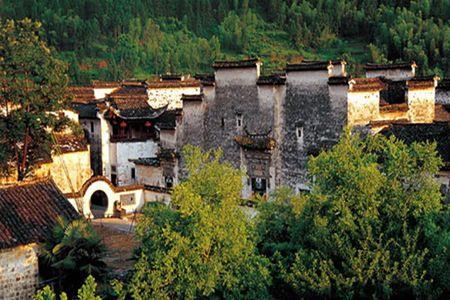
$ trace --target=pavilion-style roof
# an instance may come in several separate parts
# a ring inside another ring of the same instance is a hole
[[[167,106],[162,107],[157,109],[153,109],[148,102],[147,97],[133,97],[116,97],[109,99],[110,103],[110,111],[114,114],[120,118],[125,120],[148,119],[154,119],[162,115],[166,111]]]
[[[18,246],[45,241],[52,232],[59,218],[63,218],[68,221],[72,221],[80,217],[74,208],[69,202],[51,179],[45,179],[45,180],[0,187],[0,249],[10,248]]]

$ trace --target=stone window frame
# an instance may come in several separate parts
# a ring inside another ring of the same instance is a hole
[[[242,113],[237,112],[236,115],[236,125],[237,129],[242,129],[243,127],[243,117]]]

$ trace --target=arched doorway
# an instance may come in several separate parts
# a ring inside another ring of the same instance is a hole
[[[101,191],[102,190],[97,190],[97,191],[93,193],[90,199],[90,208],[92,215],[96,218],[102,218],[104,217],[108,207],[108,197],[105,192]]]

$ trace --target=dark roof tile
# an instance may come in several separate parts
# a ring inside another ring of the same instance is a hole
[[[52,232],[54,227],[57,223],[58,218],[61,217],[68,221],[72,221],[80,217],[74,208],[64,196],[55,184],[52,179],[47,179],[30,183],[23,183],[12,186],[8,186],[0,187],[0,249],[10,248],[27,244],[44,241]]]

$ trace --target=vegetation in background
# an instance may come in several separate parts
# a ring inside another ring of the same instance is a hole
[[[449,75],[450,68],[450,0],[417,0],[411,1],[373,0],[304,0],[140,0],[131,2],[127,0],[92,0],[70,1],[30,0],[3,0],[0,9],[0,17],[18,19],[26,17],[42,21],[48,43],[60,52],[61,58],[70,63],[70,76],[75,83],[85,83],[92,79],[119,79],[130,76],[147,77],[153,73],[204,72],[211,71],[210,63],[219,58],[241,58],[247,56],[260,56],[269,70],[275,70],[283,67],[286,60],[297,61],[303,57],[314,59],[344,58],[356,65],[355,70],[361,72],[360,63],[416,60],[423,74],[437,73]]]
[[[347,133],[332,150],[310,159],[308,171],[312,184],[311,194],[294,195],[287,190],[279,190],[273,201],[261,206],[257,229],[260,237],[258,247],[263,255],[269,257],[272,263],[273,293],[280,297],[333,298],[439,298],[450,293],[448,280],[450,273],[447,267],[450,262],[449,249],[449,230],[443,230],[450,220],[449,211],[442,206],[439,186],[434,177],[441,165],[441,160],[437,156],[434,144],[414,144],[408,146],[394,138],[389,139],[379,136],[362,139]]]
[[[189,147],[184,150],[189,176],[187,180],[174,188],[172,195],[171,207],[155,203],[147,205],[143,211],[144,215],[137,225],[136,233],[142,243],[140,256],[131,279],[125,286],[122,285],[121,298],[125,294],[134,299],[191,299],[206,298],[229,299],[263,299],[268,297],[267,288],[270,283],[269,270],[266,268],[268,261],[256,253],[253,233],[251,224],[239,206],[242,183],[242,174],[227,163],[221,163],[221,151],[202,153],[199,148]]]
[[[0,102],[3,109],[0,118],[0,172],[4,175],[9,175],[13,172],[17,172],[17,179],[22,180],[28,175],[37,161],[49,157],[51,148],[51,139],[50,130],[59,130],[70,124],[68,119],[59,114],[50,112],[57,112],[67,107],[70,103],[66,91],[68,80],[66,73],[66,65],[60,60],[56,59],[40,36],[41,24],[27,19],[20,21],[0,21]]]
[[[43,244],[42,254],[40,256],[40,265],[41,275],[46,279],[51,280],[55,279],[55,288],[60,291],[65,291],[70,295],[76,294],[76,292],[80,287],[80,283],[91,276],[91,275],[98,279],[106,279],[106,265],[103,260],[106,254],[106,248],[90,224],[83,220],[76,220],[69,223],[61,219],[53,231],[53,235]]]

